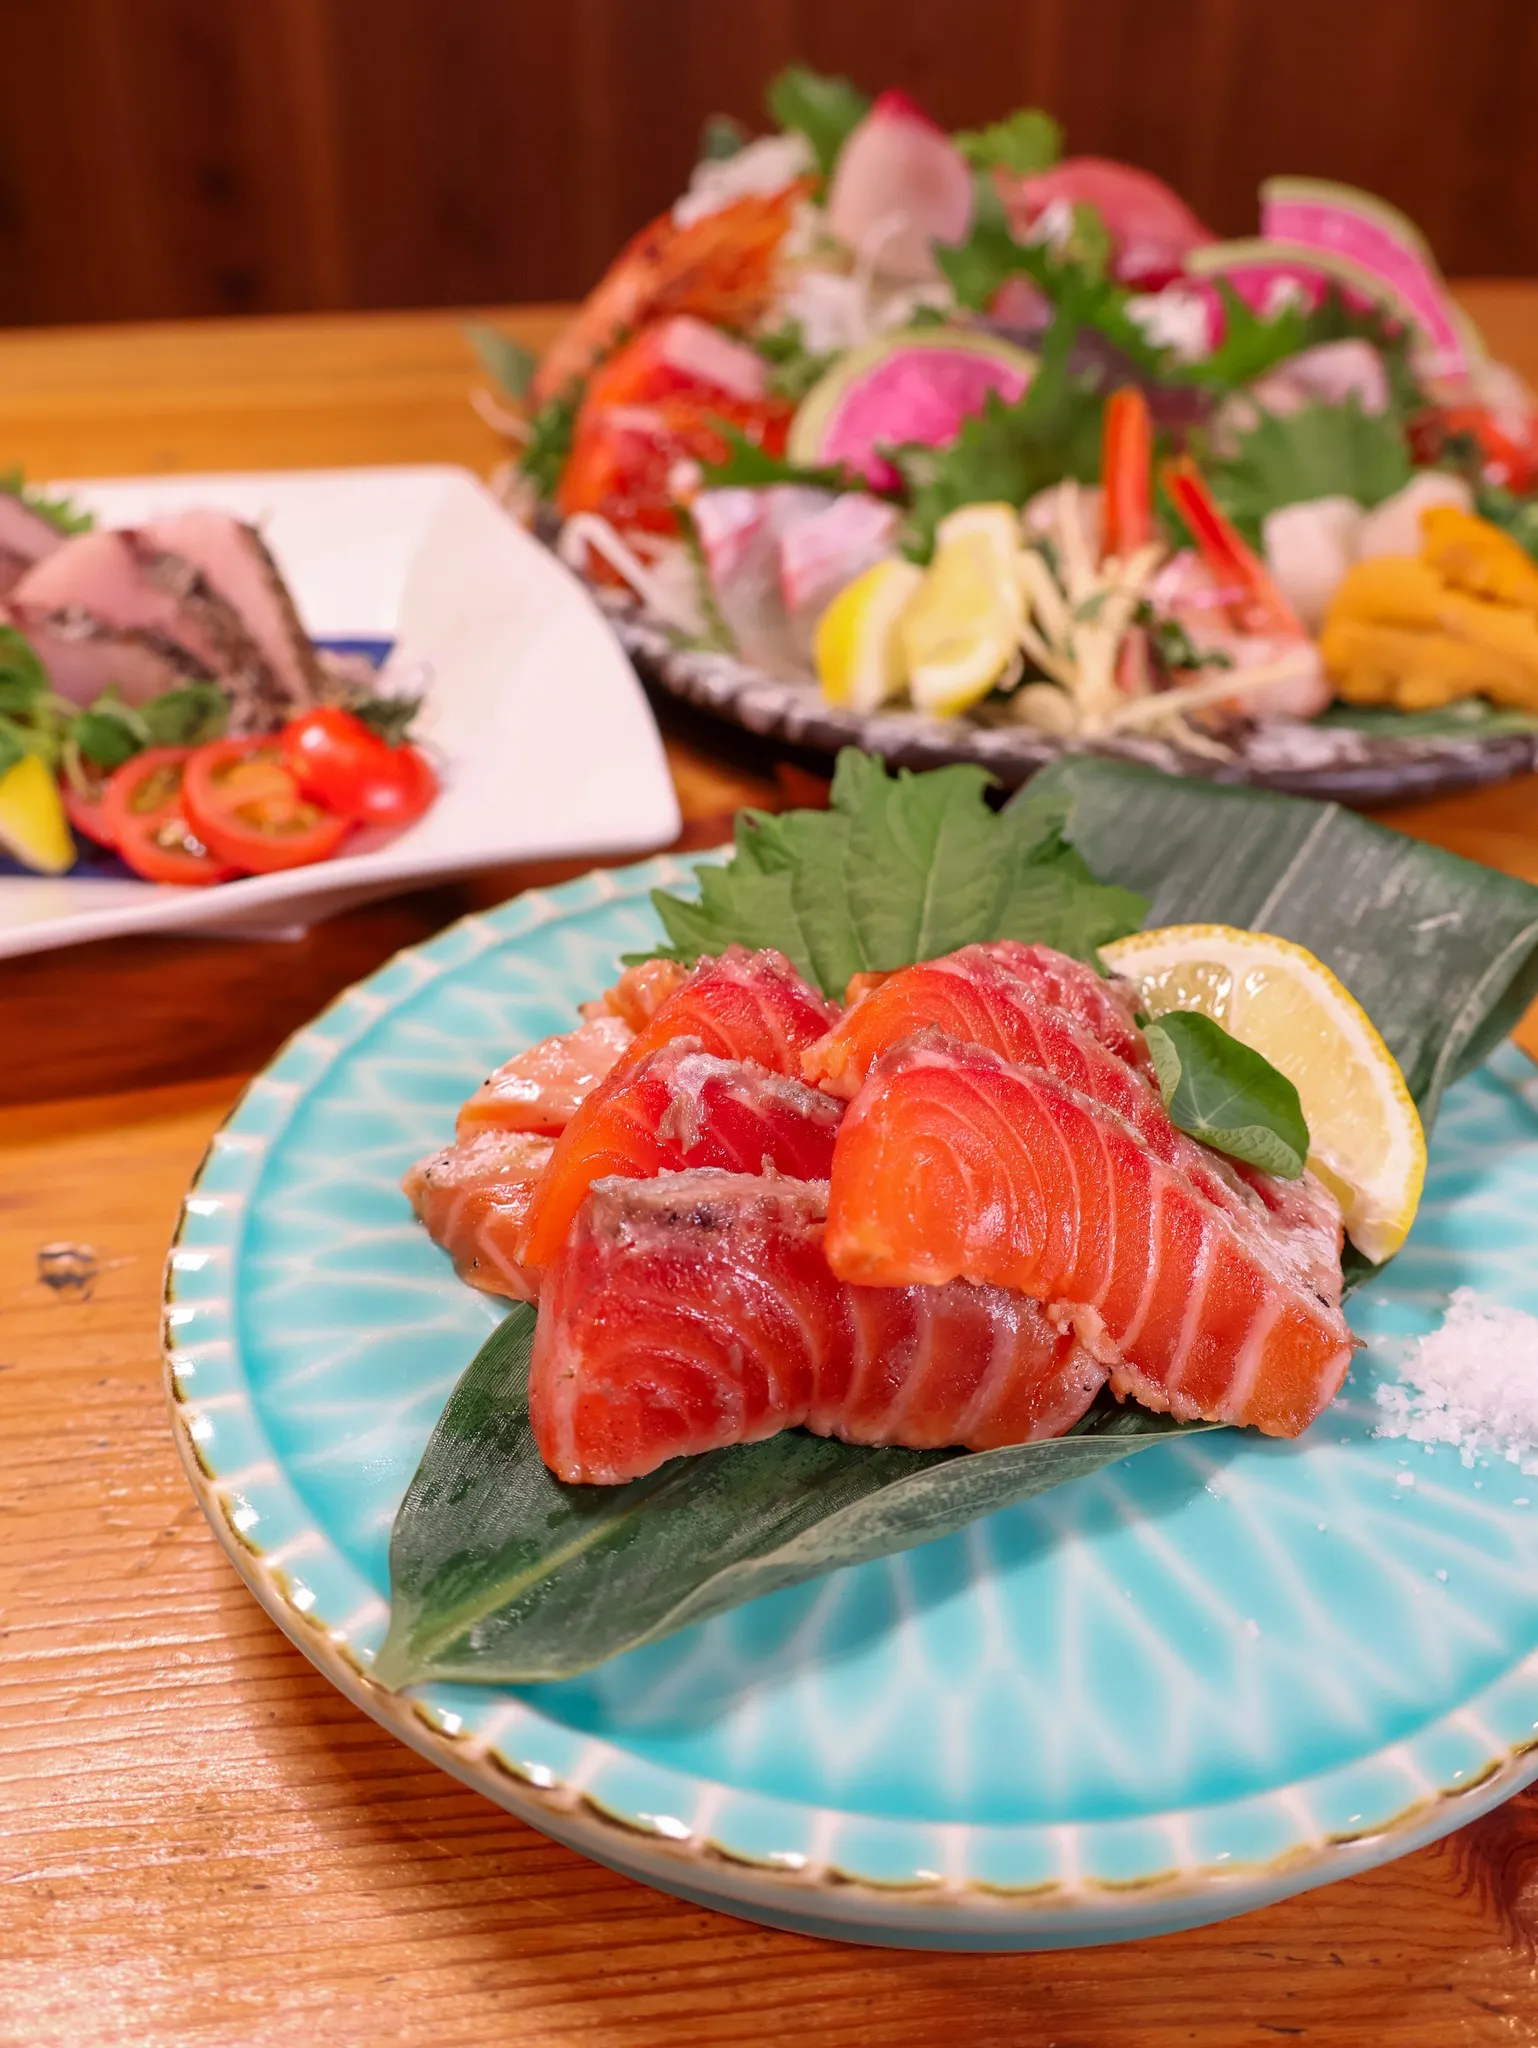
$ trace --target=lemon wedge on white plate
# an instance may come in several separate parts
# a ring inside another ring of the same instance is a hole
[[[917,707],[938,716],[954,716],[982,700],[1009,669],[1017,657],[1024,606],[1017,565],[1020,552],[1018,514],[1008,505],[975,505],[951,515],[938,527],[934,557],[918,591],[898,624],[906,655],[910,696]]]
[[[901,615],[923,582],[923,571],[903,558],[880,561],[844,588],[822,614],[814,634],[814,660],[821,691],[827,702],[865,713],[901,694],[908,680],[904,647],[897,629]]]
[[[13,854],[24,865],[41,873],[62,874],[72,867],[77,855],[55,776],[38,756],[26,754],[0,776],[0,848]]]
[[[1296,1086],[1310,1133],[1310,1166],[1338,1196],[1351,1241],[1377,1263],[1399,1250],[1415,1217],[1427,1169],[1424,1130],[1399,1066],[1359,1003],[1321,961],[1297,944],[1266,933],[1210,924],[1166,927],[1137,933],[1100,948],[1105,965],[1134,984],[1143,1009],[1153,1017],[1172,1010],[1199,1010],[1263,1056]]]

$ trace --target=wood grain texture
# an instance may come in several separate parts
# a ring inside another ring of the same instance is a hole
[[[1538,62],[1538,10],[1522,0],[1301,0],[1281,9],[1233,0],[816,0],[206,0],[7,0],[0,84],[0,322],[34,323],[566,297],[587,289],[627,234],[669,203],[685,180],[704,118],[720,110],[761,126],[763,83],[791,58],[913,93],[945,124],[976,124],[1033,100],[1059,114],[1074,152],[1126,156],[1171,180],[1220,234],[1253,232],[1259,179],[1280,170],[1334,177],[1380,192],[1419,219],[1450,272],[1516,275],[1538,272],[1538,127],[1528,113]]]
[[[0,966],[0,1312],[0,2043],[5,2048],[492,2048],[750,2048],[781,2037],[830,2048],[1266,2048],[1282,2039],[1335,2048],[1506,2048],[1538,2039],[1538,1795],[1525,1795],[1418,1856],[1218,1928],[1126,1948],[1034,1957],[906,1956],[782,1936],[676,1902],[555,1846],[418,1760],[335,1694],[251,1601],[203,1522],[177,1466],[160,1394],[157,1311],[162,1260],[180,1198],[212,1129],[283,1036],[348,982],[454,916],[583,864],[511,869],[353,912],[294,945],[188,939],[109,943]],[[158,447],[188,470],[264,460],[494,457],[494,441],[466,442],[463,344],[449,316],[304,321],[0,340],[0,446],[40,474],[153,467]],[[815,800],[816,785],[694,725],[669,738],[689,845],[720,840],[738,804]],[[1404,811],[1405,828],[1538,879],[1538,779]],[[90,1294],[56,1292],[38,1281],[38,1247],[59,1241],[93,1245],[100,1270]],[[1538,286],[1498,292],[1514,353],[1538,356]],[[554,316],[507,314],[508,325],[536,340]]]

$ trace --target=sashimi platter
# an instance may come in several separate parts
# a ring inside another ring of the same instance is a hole
[[[1069,153],[1053,118],[1031,107],[984,128],[947,134],[914,100],[792,67],[769,88],[770,134],[713,121],[685,194],[627,245],[541,363],[489,328],[477,338],[511,405],[498,416],[517,446],[508,492],[604,597],[626,647],[659,686],[760,733],[829,753],[850,742],[912,766],[972,758],[1012,786],[1064,751],[1091,750],[1180,772],[1360,801],[1507,776],[1531,765],[1538,713],[1538,410],[1519,376],[1492,358],[1412,222],[1374,195],[1315,179],[1279,175],[1262,186],[1255,235],[1222,241],[1169,186],[1140,167]]]
[[[167,1367],[180,1447],[209,1517],[260,1600],[340,1687],[403,1738],[546,1831],[652,1883],[776,1924],[871,1941],[988,1949],[1122,1939],[1221,1918],[1404,1852],[1488,1807],[1538,1770],[1538,1082],[1506,1037],[1538,989],[1538,890],[1329,806],[1084,755],[1061,759],[1012,796],[971,763],[912,773],[847,749],[825,809],[742,815],[731,854],[601,874],[467,920],[342,997],[250,1087],[189,1194],[167,1281]]]

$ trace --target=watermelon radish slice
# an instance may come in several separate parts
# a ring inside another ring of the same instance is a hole
[[[910,442],[940,448],[954,440],[965,420],[982,410],[991,392],[1012,403],[1024,394],[1038,361],[1031,353],[997,337],[967,330],[930,327],[884,335],[845,356],[811,389],[792,421],[787,451],[791,462],[809,466],[842,464],[880,490],[894,487],[900,478],[880,451]]]
[[[1476,329],[1452,302],[1429,246],[1413,223],[1397,209],[1373,195],[1326,180],[1276,176],[1261,186],[1261,221],[1263,237],[1315,250],[1332,261],[1347,264],[1352,279],[1377,280],[1373,296],[1387,303],[1423,333],[1430,346],[1425,366],[1429,375],[1465,381],[1485,353]]]

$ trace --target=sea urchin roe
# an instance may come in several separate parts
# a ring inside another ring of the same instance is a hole
[[[1453,1292],[1442,1325],[1422,1338],[1405,1365],[1401,1383],[1379,1386],[1376,1397],[1381,1412],[1376,1435],[1458,1447],[1463,1465],[1471,1468],[1479,1457],[1499,1456],[1529,1474],[1538,1474],[1538,1316],[1483,1300],[1469,1287]]]

